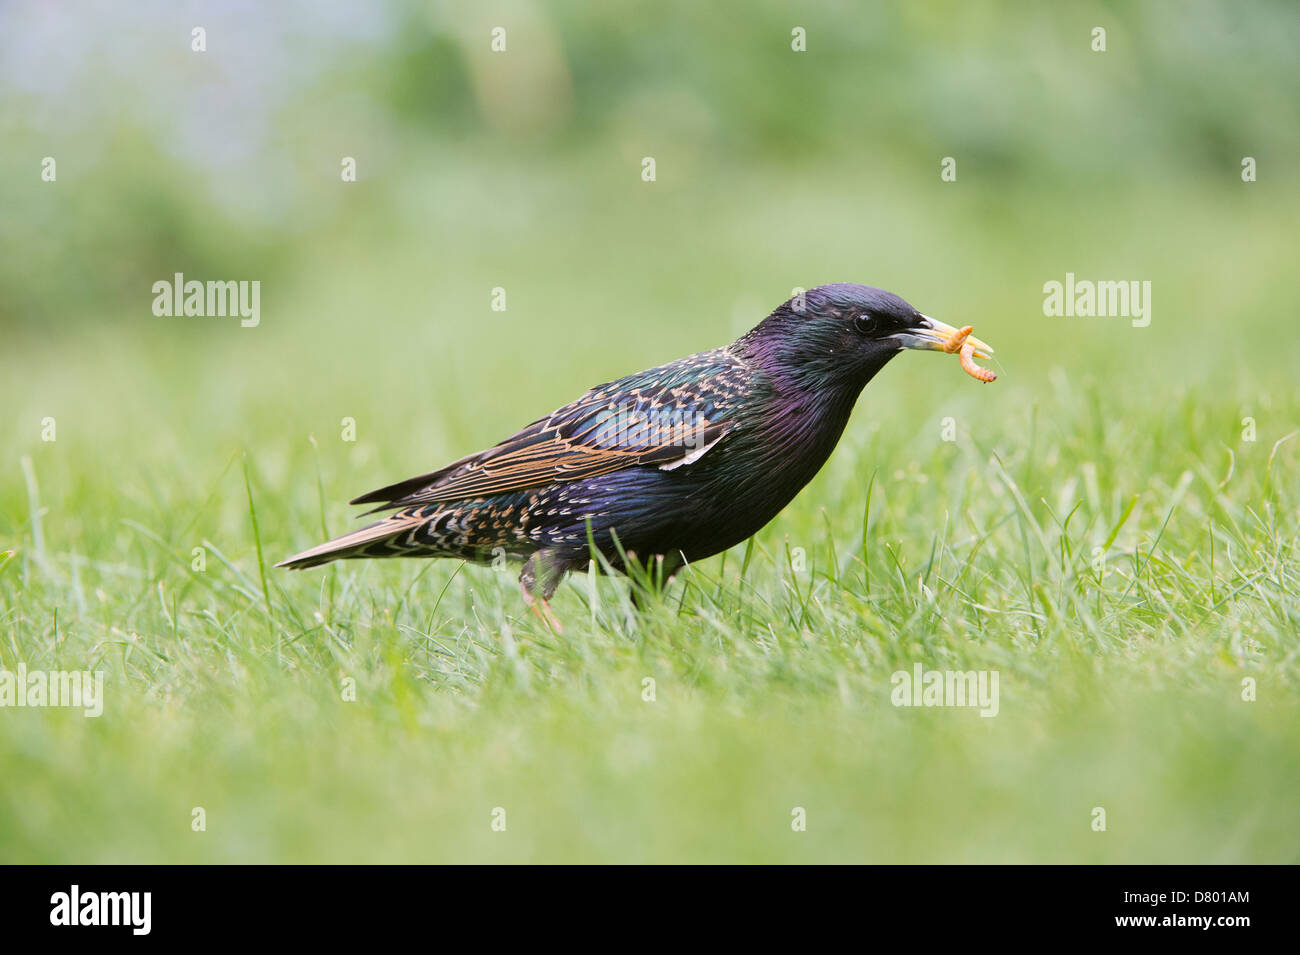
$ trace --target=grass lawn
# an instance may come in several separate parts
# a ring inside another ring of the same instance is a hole
[[[17,336],[0,358],[6,398],[0,433],[0,665],[105,671],[104,715],[35,708],[0,710],[0,859],[17,862],[702,861],[1300,862],[1300,396],[1295,385],[1293,221],[1277,214],[1286,197],[1195,185],[1114,189],[1102,198],[1023,194],[995,213],[980,191],[855,194],[847,167],[814,182],[796,169],[753,173],[720,195],[708,181],[611,209],[620,187],[578,176],[517,184],[523,201],[567,211],[519,236],[502,220],[460,243],[453,225],[476,206],[400,228],[377,249],[377,232],[324,238],[310,276],[264,292],[261,326],[153,317],[147,307]],[[271,569],[274,562],[351,525],[347,498],[486,446],[597,382],[732,339],[800,285],[834,280],[879,283],[997,346],[1001,381],[979,386],[947,356],[903,354],[868,387],[840,447],[818,478],[752,542],[688,569],[643,613],[631,612],[625,580],[573,575],[553,602],[566,632],[555,636],[523,609],[512,572],[440,562],[349,563],[300,574]],[[1154,281],[1153,323],[1043,317],[1041,285],[1070,269]],[[998,672],[999,711],[893,706],[891,674],[926,669]],[[861,232],[856,206],[914,231]],[[1115,232],[1114,221],[1157,222],[1177,209],[1177,229]],[[703,240],[672,241],[685,218],[714,224]],[[1038,217],[1054,203],[1070,216],[1068,235]],[[468,164],[466,194],[502,170]],[[508,286],[509,310],[491,313],[489,290]],[[769,241],[780,221],[793,233],[787,246]]]

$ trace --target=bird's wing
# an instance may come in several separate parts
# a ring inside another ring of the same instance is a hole
[[[734,413],[748,391],[749,368],[722,348],[592,388],[577,400],[536,421],[494,447],[462,459],[442,469],[382,488],[354,499],[353,504],[378,503],[376,510],[461,500],[590,478],[634,466],[654,466],[668,471],[694,462],[736,425]]]

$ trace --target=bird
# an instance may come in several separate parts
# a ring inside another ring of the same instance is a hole
[[[611,570],[631,575],[630,566],[653,567],[663,581],[686,564],[717,554],[749,538],[775,517],[818,472],[836,447],[862,389],[896,356],[909,348],[962,354],[963,368],[984,382],[996,376],[969,360],[992,357],[993,349],[969,333],[924,315],[897,294],[862,284],[836,283],[799,291],[736,341],[596,386],[494,446],[433,471],[357,496],[352,505],[376,505],[364,514],[389,513],[370,524],[277,563],[278,568],[306,569],[344,558],[443,557],[487,564],[505,558],[522,562],[519,579],[523,602],[557,633],[563,630],[549,603],[565,574],[588,565],[596,549]]]

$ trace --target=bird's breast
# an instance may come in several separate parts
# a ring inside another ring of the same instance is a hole
[[[699,461],[682,472],[690,472],[687,493],[692,503],[687,509],[697,530],[682,534],[694,546],[682,548],[690,559],[697,559],[733,546],[751,536],[774,518],[820,470],[833,451],[847,423],[848,411],[828,409],[809,403],[791,403],[764,418],[745,421]]]

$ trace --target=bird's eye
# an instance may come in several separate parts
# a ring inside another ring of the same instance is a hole
[[[879,323],[877,317],[869,313],[861,313],[854,318],[853,324],[857,332],[866,335],[870,335],[875,333]]]

